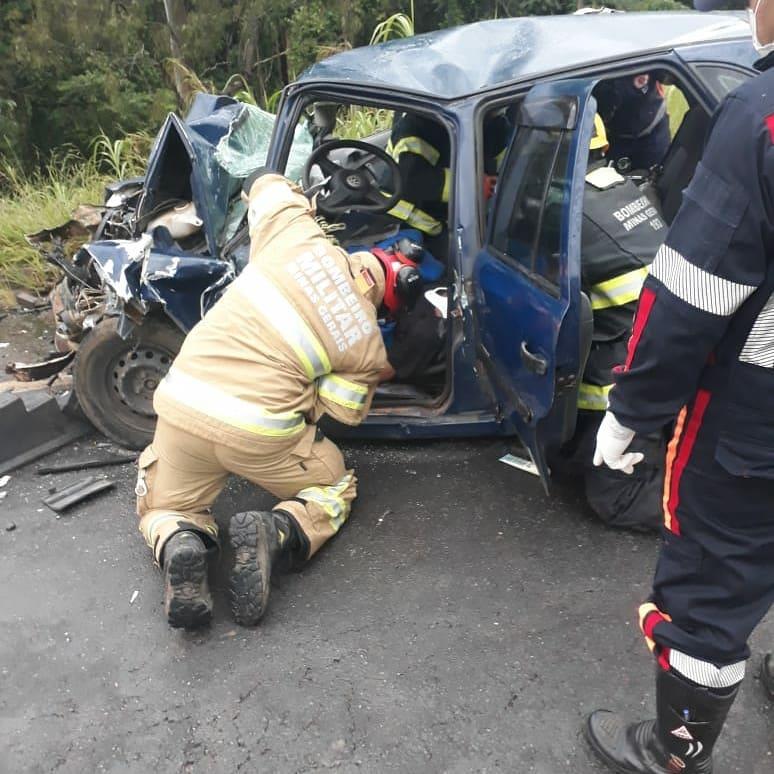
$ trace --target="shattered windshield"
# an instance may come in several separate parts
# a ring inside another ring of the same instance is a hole
[[[232,122],[227,133],[218,143],[215,156],[219,165],[235,178],[244,178],[257,168],[265,164],[276,116],[250,104],[245,104],[240,112]],[[312,138],[305,124],[299,123],[296,128],[293,142],[285,173],[288,178],[295,181],[300,179],[305,162],[312,150]]]

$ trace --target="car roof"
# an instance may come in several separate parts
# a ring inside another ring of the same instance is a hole
[[[724,41],[751,37],[746,15],[732,13],[652,12],[648,13],[612,13],[512,18],[485,21],[359,48],[337,54],[313,65],[302,74],[298,82],[324,82],[372,84],[448,99],[458,98],[510,82],[532,79],[548,73],[572,70],[589,64],[695,44]]]

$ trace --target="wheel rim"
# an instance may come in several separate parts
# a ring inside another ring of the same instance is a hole
[[[157,346],[144,345],[132,350],[127,350],[116,355],[108,371],[111,391],[129,411],[139,418],[151,420],[156,416],[153,407],[153,393],[171,365],[173,355],[166,350]]]

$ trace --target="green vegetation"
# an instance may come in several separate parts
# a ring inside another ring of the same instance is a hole
[[[19,285],[44,286],[47,272],[21,235],[66,220],[75,205],[84,201],[100,202],[103,181],[141,171],[150,139],[170,110],[184,111],[197,89],[228,93],[273,111],[276,107],[282,88],[313,62],[341,50],[486,18],[571,12],[579,0],[426,0],[415,5],[413,0],[0,0],[0,288]],[[359,136],[388,126],[389,115],[382,111],[361,111],[340,118],[338,130],[344,136]],[[630,9],[680,6],[677,0],[609,0],[609,5]]]
[[[113,142],[102,132],[93,145],[91,154],[86,157],[71,149],[54,153],[42,169],[24,171],[6,159],[0,162],[0,187],[4,192],[0,197],[0,308],[12,301],[11,288],[25,287],[43,291],[49,287],[56,271],[43,261],[37,250],[28,244],[24,235],[63,223],[68,220],[80,204],[102,204],[105,183],[116,179],[142,174],[152,138],[148,133],[134,133]]]

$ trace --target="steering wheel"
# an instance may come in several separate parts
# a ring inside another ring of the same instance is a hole
[[[303,171],[302,184],[306,191],[312,186],[311,169],[317,165],[328,180],[320,189],[321,194],[316,201],[317,209],[324,215],[339,215],[350,211],[378,213],[388,212],[401,200],[402,182],[398,163],[385,151],[369,143],[353,140],[335,140],[322,143],[308,158]],[[385,182],[379,180],[372,166],[374,161],[381,161],[386,164],[389,174],[389,180]],[[329,157],[332,152],[341,149],[352,151],[343,162]]]

